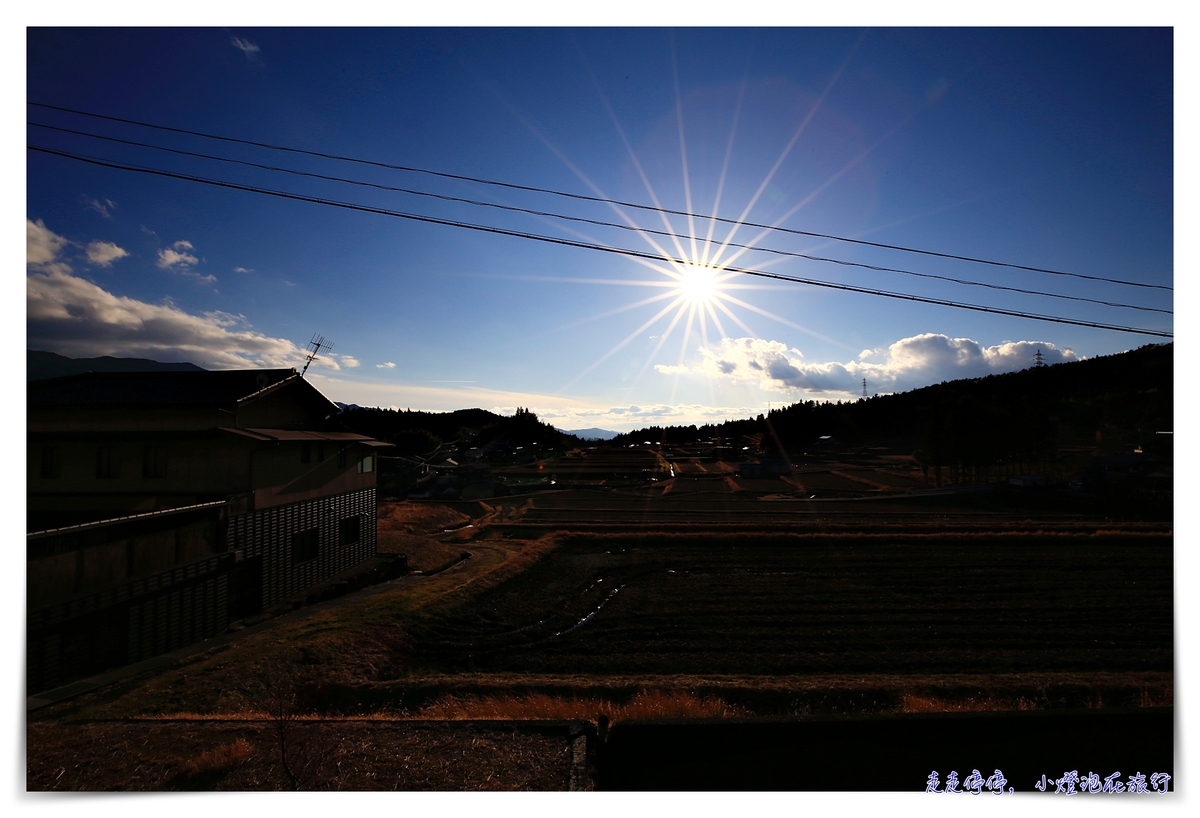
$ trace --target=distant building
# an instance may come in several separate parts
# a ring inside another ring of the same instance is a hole
[[[224,371],[89,373],[28,383],[27,546],[28,691],[34,692],[177,648],[226,630],[231,621],[250,616],[375,556],[376,450],[384,444],[338,427],[336,406],[292,369]]]

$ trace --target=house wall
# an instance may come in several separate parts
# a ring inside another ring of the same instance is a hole
[[[264,509],[231,518],[227,536],[227,547],[239,554],[239,559],[259,558],[262,562],[262,607],[267,607],[296,595],[305,589],[332,577],[375,555],[376,551],[376,491],[372,486],[356,491]],[[313,529],[318,529],[318,553],[315,559],[299,561],[293,558],[294,536]],[[355,543],[339,543],[339,525],[343,519],[359,516],[359,538]]]
[[[373,487],[229,516],[230,506],[85,528],[76,532],[30,538],[27,559],[27,688],[33,693],[185,646],[224,632],[231,621],[290,599],[376,555],[376,495]],[[297,558],[296,536],[315,530],[316,553],[310,558]],[[341,522],[358,517],[356,540],[341,542]]]
[[[282,441],[278,443],[262,444],[254,451],[251,466],[254,509],[263,509],[278,505],[368,489],[375,486],[375,472],[362,473],[358,472],[358,462],[363,456],[374,456],[374,449],[360,444],[325,441],[308,443],[309,462],[302,462],[302,443],[292,441]],[[338,451],[345,451],[344,465],[339,465]]]

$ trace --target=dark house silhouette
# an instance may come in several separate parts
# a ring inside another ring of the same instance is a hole
[[[27,543],[28,689],[31,693],[181,647],[224,631],[230,623],[292,597],[375,556],[375,450],[384,444],[338,426],[338,408],[292,369],[223,371],[96,372],[28,382]]]

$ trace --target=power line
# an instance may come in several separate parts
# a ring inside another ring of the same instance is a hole
[[[152,149],[168,153],[323,180],[422,197],[586,224],[678,239],[678,234],[665,231],[501,204],[387,185],[225,157],[130,140],[34,122],[26,122],[35,127],[136,147]],[[1133,310],[1173,315],[1171,310],[1007,286],[903,269],[870,264],[766,247],[728,242],[726,246],[746,250],[864,269],[943,281],[956,284]]]
[[[27,149],[114,169],[176,179],[281,198],[400,218],[420,222],[448,226],[631,257],[683,265],[689,264],[686,260],[659,256],[642,251],[614,247],[435,217],[275,190],[95,158],[35,145],[27,145]],[[1173,334],[1165,331],[1131,327],[1020,311],[861,287],[743,268],[727,267],[728,272],[831,289],[1034,320],[1161,337],[1173,338]]]
[[[993,266],[1150,289],[1173,291],[1173,287],[1103,277],[908,247],[737,220],[710,215],[704,215],[605,198],[468,176],[308,150],[172,127],[29,101],[27,105],[78,115],[174,133],[345,162],[494,186],[661,213],[804,236]]]

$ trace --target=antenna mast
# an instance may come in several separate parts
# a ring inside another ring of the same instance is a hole
[[[318,335],[314,335],[307,346],[311,348],[304,366],[300,374],[303,377],[313,360],[317,358],[323,348],[326,352],[332,349],[333,343],[328,341],[322,336]]]
[[[867,380],[864,378],[862,382],[862,389],[863,387],[862,395],[863,399],[867,397]]]
[[[1036,351],[1034,362],[1034,367],[1043,367],[1047,365],[1044,363],[1042,351],[1039,347]]]

